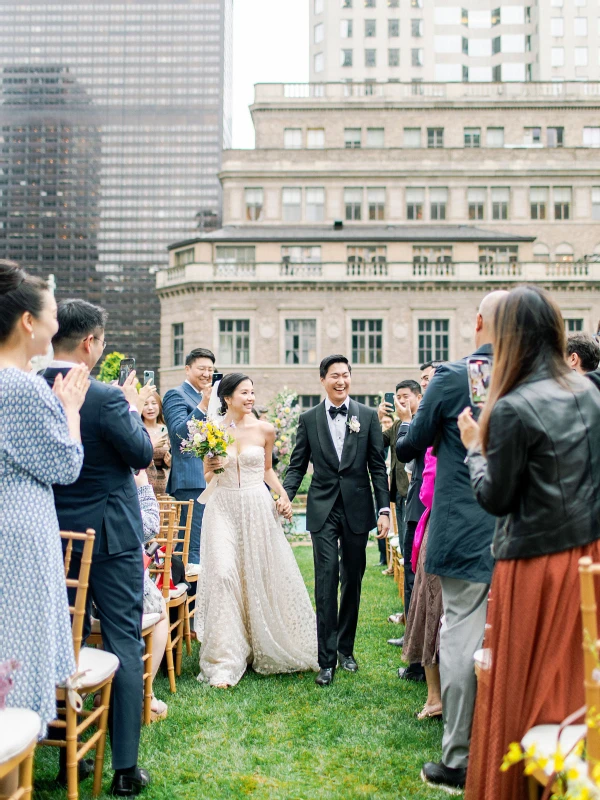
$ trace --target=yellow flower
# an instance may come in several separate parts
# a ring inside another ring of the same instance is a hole
[[[288,414],[290,413],[290,408],[288,407],[287,406],[284,410],[285,413]]]
[[[281,440],[277,440],[276,442],[275,440],[275,446],[280,447],[282,443]]]
[[[504,756],[502,764],[500,768],[501,771],[505,772],[513,765],[521,761],[525,756],[521,748],[520,744],[516,742],[511,742],[508,751]]]
[[[592,772],[592,778],[596,784],[600,786],[600,763],[598,763],[593,767]]]
[[[558,773],[563,771],[565,765],[564,756],[561,751],[559,744],[556,751],[552,757],[554,761],[554,771]]]

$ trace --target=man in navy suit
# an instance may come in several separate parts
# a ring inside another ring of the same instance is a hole
[[[69,486],[54,486],[55,504],[61,529],[79,531],[93,528],[96,533],[89,583],[88,603],[94,602],[101,624],[104,648],[118,657],[120,665],[113,680],[109,723],[114,777],[110,793],[117,796],[136,796],[149,782],[148,773],[137,766],[143,699],[143,646],[141,638],[141,621],[143,610],[143,531],[140,508],[132,470],[146,468],[152,460],[153,447],[138,410],[143,403],[135,388],[135,372],[123,388],[92,380],[81,412],[81,432],[84,455],[82,471],[77,481]],[[58,372],[65,374],[74,364],[83,362],[91,371],[103,353],[106,311],[82,300],[64,300],[58,306],[59,330],[53,340],[54,360],[43,374],[51,387]],[[80,551],[72,554],[72,569],[78,570]]]
[[[182,454],[180,448],[182,440],[188,437],[187,422],[193,419],[206,420],[213,380],[215,356],[209,349],[196,348],[187,355],[185,363],[185,380],[179,387],[167,391],[163,399],[163,413],[171,441],[172,464],[166,491],[179,501],[196,500],[206,486],[202,460],[188,453]],[[200,561],[200,538],[204,506],[195,502],[193,513],[189,552],[189,565],[198,565]]]

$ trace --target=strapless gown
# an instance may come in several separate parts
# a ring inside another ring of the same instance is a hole
[[[273,498],[264,483],[265,450],[259,446],[248,446],[238,456],[230,455],[223,474],[213,478],[219,482],[206,503],[202,526],[201,549],[201,570],[198,583],[195,627],[200,643],[200,680],[212,684],[238,684],[249,664],[259,674],[286,673],[318,669],[316,619],[302,576],[276,513]]]

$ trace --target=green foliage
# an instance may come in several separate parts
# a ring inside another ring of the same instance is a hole
[[[298,494],[307,494],[311,484],[312,480],[312,474],[307,473],[302,480],[301,484],[298,490]]]
[[[192,656],[183,655],[182,674],[177,680],[177,694],[170,695],[167,679],[159,672],[154,684],[156,696],[168,703],[168,718],[142,728],[139,765],[149,770],[153,782],[140,797],[144,800],[403,800],[443,800],[448,794],[423,785],[419,775],[423,762],[441,760],[442,723],[435,720],[417,721],[413,715],[423,707],[427,693],[426,685],[399,681],[396,674],[401,654],[385,642],[389,637],[402,635],[402,627],[389,624],[386,616],[401,609],[396,584],[380,572],[377,546],[367,548],[367,568],[363,582],[361,608],[355,654],[361,669],[355,676],[338,669],[333,686],[324,690],[315,685],[312,673],[263,677],[249,670],[235,689],[219,690],[198,683],[198,645],[194,641]],[[65,800],[65,791],[52,782],[59,766],[57,748],[37,747],[35,759],[35,800]],[[293,549],[312,599],[313,595],[312,547],[302,545]],[[110,748],[107,741],[102,798],[107,798],[112,775]],[[79,798],[91,800],[92,778],[81,783]]]
[[[126,357],[125,355],[116,351],[105,356],[102,362],[98,376],[98,380],[105,383],[111,383],[111,382],[119,379],[120,361]]]

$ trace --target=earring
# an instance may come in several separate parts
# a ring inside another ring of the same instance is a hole
[[[35,333],[32,332],[31,337],[33,341],[35,338]]]

